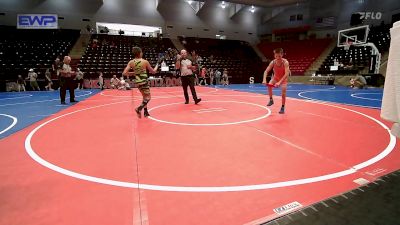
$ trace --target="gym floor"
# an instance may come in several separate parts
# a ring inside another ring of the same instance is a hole
[[[275,105],[266,108],[267,99],[265,86],[245,84],[222,87],[196,87],[203,100],[199,105],[184,105],[181,87],[152,88],[152,100],[149,105],[151,117],[138,119],[132,109],[141,102],[140,93],[135,89],[131,91],[105,90],[86,90],[77,92],[79,103],[65,106],[59,105],[58,92],[0,93],[0,134],[1,191],[0,224],[199,224],[261,224],[300,209],[304,209],[321,201],[361,187],[399,169],[400,153],[396,138],[389,133],[389,123],[379,119],[382,89],[374,88],[355,90],[344,87],[289,84],[285,115],[278,114],[280,106],[280,90],[275,88]]]

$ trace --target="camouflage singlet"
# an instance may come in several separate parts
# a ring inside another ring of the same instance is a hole
[[[148,77],[147,73],[146,68],[143,68],[143,60],[141,59],[133,59],[133,61],[134,67],[132,68],[135,74],[135,83],[139,85],[142,85],[147,83],[148,81]]]

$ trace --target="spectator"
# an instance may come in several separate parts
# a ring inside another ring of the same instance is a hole
[[[191,57],[194,63],[198,64],[198,62],[199,56],[197,55],[195,50],[194,50],[192,51],[191,52]]]
[[[59,74],[59,73],[62,67],[62,62],[61,62],[59,57],[57,57],[54,62],[52,66],[52,70],[54,74],[55,73],[58,78]]]
[[[214,75],[216,81],[216,85],[220,85],[221,77],[221,72],[217,69],[216,68]]]
[[[52,85],[53,83],[51,78],[51,74],[49,70],[50,69],[46,69],[45,75],[45,79],[47,82],[47,86],[45,86],[45,89],[48,90],[52,91],[55,89],[52,89]]]
[[[101,90],[104,90],[104,80],[102,72],[99,73],[98,83],[97,83]]]
[[[204,82],[204,85],[207,85],[206,79],[206,75],[207,71],[205,67],[203,67],[200,72],[199,85],[200,87]]]
[[[83,89],[84,79],[84,74],[78,67],[77,69],[76,77],[75,79],[77,84],[77,88],[79,89]]]
[[[97,39],[93,39],[91,46],[93,48],[97,48],[98,47],[97,43]]]
[[[111,87],[112,89],[116,89],[119,88],[120,82],[120,80],[116,77],[118,76],[114,75],[113,76],[110,81]]]
[[[365,88],[367,84],[366,79],[362,76],[358,74],[355,77],[350,80],[351,87],[355,89],[361,89]]]
[[[173,49],[173,53],[172,51],[173,56],[177,56],[179,53],[177,49]]]
[[[158,52],[158,59],[164,59],[165,57],[165,53],[164,52],[160,52],[159,54]]]
[[[194,49],[191,53],[191,59],[192,59],[194,64],[197,65],[196,69],[194,70],[193,71],[196,76],[197,77],[198,77],[200,70],[201,64],[200,64],[201,62],[200,57],[196,52]]]
[[[129,83],[127,82],[126,81],[123,76],[121,76],[118,89],[121,90],[131,90]]]
[[[213,63],[214,63],[214,56],[211,54],[209,58],[210,62]]]
[[[37,73],[35,73],[33,69],[30,69],[28,75],[27,79],[29,79],[30,83],[30,87],[31,87],[33,91],[40,91],[39,85],[38,85],[37,80],[38,76]]]
[[[197,63],[201,65],[203,60],[203,58],[201,56],[197,55],[197,59],[196,57]]]
[[[211,69],[209,71],[210,85],[213,85],[214,83],[214,71],[215,70]]]
[[[223,72],[222,79],[222,83],[224,86],[229,84],[228,77],[228,72],[226,68],[225,68]]]
[[[22,76],[23,75],[18,75],[18,76],[17,82],[18,88],[19,93],[22,89],[22,91],[26,91],[25,87],[26,85],[26,83]]]
[[[167,65],[164,59],[161,64],[161,68],[168,66]]]
[[[350,60],[349,64],[348,64],[345,66],[344,67],[345,69],[350,70],[354,69],[354,67],[351,61]]]

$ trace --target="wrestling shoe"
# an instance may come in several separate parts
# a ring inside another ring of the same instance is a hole
[[[282,106],[279,112],[279,114],[284,114],[285,112],[285,108],[286,107]]]
[[[144,117],[149,117],[150,115],[147,109],[145,107],[144,112]]]
[[[141,109],[140,111],[137,107],[135,110],[135,111],[139,119],[140,117],[141,119]]]

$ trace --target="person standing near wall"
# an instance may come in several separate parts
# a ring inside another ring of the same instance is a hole
[[[47,81],[47,85],[45,87],[46,91],[47,90],[53,91],[55,89],[52,89],[52,85],[53,83],[51,78],[51,74],[49,69],[47,69],[45,73],[45,80]]]
[[[30,69],[28,75],[27,79],[29,79],[30,83],[30,87],[31,87],[33,91],[40,91],[40,90],[37,80],[38,76],[36,72],[35,73],[33,69]]]
[[[224,86],[229,84],[228,76],[228,72],[226,68],[225,68],[223,72],[222,79],[222,83]]]
[[[221,72],[217,69],[216,69],[214,74],[216,82],[216,85],[220,85],[221,77]]]
[[[212,69],[210,69],[208,73],[209,73],[210,85],[213,85],[214,81],[214,70]]]
[[[78,67],[77,69],[76,78],[75,78],[77,85],[77,89],[83,89],[84,79],[84,74]]]
[[[18,91],[19,93],[22,89],[22,91],[26,91],[25,87],[26,85],[26,83],[22,76],[23,75],[18,75],[17,83],[18,87]]]
[[[208,85],[207,82],[206,78],[207,70],[205,67],[203,67],[200,72],[199,86],[201,86],[201,84]]]
[[[61,68],[63,64],[62,62],[61,62],[59,57],[57,57],[52,65],[53,74],[54,72],[58,78],[59,76],[60,70],[63,68]]]
[[[105,89],[104,88],[104,82],[103,73],[101,72],[100,71],[98,79],[98,83],[97,83],[101,90]]]

